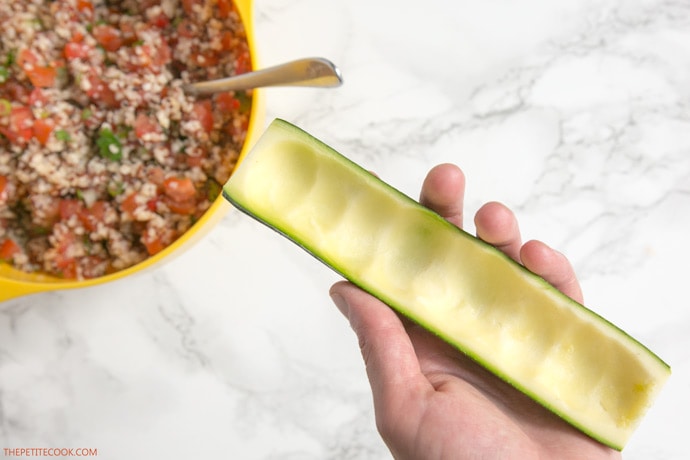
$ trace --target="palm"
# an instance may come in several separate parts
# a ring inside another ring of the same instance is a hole
[[[575,429],[425,330],[399,317],[386,305],[347,282],[339,282],[332,287],[331,295],[358,335],[373,395],[378,428],[394,456],[400,459],[520,459],[619,458],[621,454],[598,443]],[[564,256],[536,240],[522,244],[516,220],[511,211],[497,203],[489,203],[477,212],[475,219],[478,236],[499,249],[577,301],[583,302],[580,287],[571,265]],[[464,174],[457,168],[451,165],[443,165],[432,169],[422,187],[420,202],[461,228],[463,223]]]
[[[412,452],[413,456],[401,455],[401,458],[461,458],[459,453],[466,452],[469,458],[513,458],[517,459],[556,458],[562,459],[575,458],[616,458],[620,454],[605,447],[582,434],[451,347],[415,325],[407,324],[406,328],[418,358],[421,371],[429,385],[428,397],[424,405],[416,407],[420,414],[409,419],[417,421],[417,426],[409,426],[410,432],[417,434],[403,451]]]

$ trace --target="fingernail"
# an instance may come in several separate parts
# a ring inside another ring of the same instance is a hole
[[[349,305],[344,297],[336,293],[331,294],[331,298],[334,303],[343,315],[347,318],[349,314]]]

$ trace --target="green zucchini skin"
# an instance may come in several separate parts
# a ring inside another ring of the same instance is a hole
[[[260,211],[251,201],[255,197],[243,196],[244,192],[233,180],[234,174],[223,188],[223,196],[239,210],[289,239],[334,271],[439,337],[514,387],[586,434],[615,449],[622,450],[633,430],[670,373],[670,367],[641,343],[590,309],[559,292],[543,279],[511,259],[499,250],[448,222],[442,217],[381,180],[319,140],[297,127],[283,120],[275,120],[250,153],[261,153],[262,149],[275,149],[281,145],[279,141],[261,140],[272,136],[290,142],[296,138],[302,148],[318,151],[315,162],[320,161],[320,156],[331,159],[348,171],[347,177],[367,191],[385,195],[388,199],[401,203],[402,213],[431,230],[436,229],[451,241],[467,241],[477,257],[503,269],[507,266],[511,279],[517,277],[524,281],[524,288],[546,293],[545,298],[560,308],[575,311],[577,319],[587,327],[592,324],[623,349],[644,357],[644,361],[639,367],[640,373],[647,372],[652,376],[645,376],[650,386],[648,398],[638,404],[642,405],[635,413],[635,420],[620,422],[627,427],[623,430],[609,429],[610,421],[589,423],[576,412],[559,406],[559,401],[536,387],[532,388],[528,379],[521,377],[500,362],[489,363],[485,355],[494,349],[477,350],[476,346],[467,345],[467,337],[460,337],[439,326],[444,321],[435,321],[419,307],[407,305],[405,297],[390,295],[373,281],[365,276],[356,274],[338,256],[337,251],[329,253],[329,248],[319,247],[316,234],[310,241],[309,231],[300,237],[275,215],[280,209]],[[277,158],[278,153],[269,153],[266,162]],[[558,334],[554,331],[547,334],[556,337],[553,347],[558,345]],[[242,162],[238,170],[251,168]],[[291,144],[285,144],[287,152],[295,147]],[[494,289],[502,289],[501,284],[495,284]],[[631,366],[637,366],[633,359]],[[404,233],[401,241],[405,241]]]

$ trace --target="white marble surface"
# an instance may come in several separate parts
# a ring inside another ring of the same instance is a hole
[[[329,57],[342,68],[346,84],[338,90],[276,89],[266,90],[268,118],[281,116],[302,126],[414,197],[428,168],[442,161],[459,164],[468,176],[467,208],[472,213],[486,200],[501,200],[517,210],[525,238],[540,238],[569,254],[582,281],[587,304],[647,344],[672,365],[675,374],[623,453],[626,459],[689,459],[687,412],[690,408],[690,310],[687,293],[690,222],[690,3],[685,0],[490,0],[485,2],[428,0],[256,0],[255,10],[260,59],[266,65],[309,54]],[[354,335],[328,298],[327,289],[337,277],[299,249],[237,212],[231,212],[201,243],[159,269],[113,283],[82,290],[40,294],[0,303],[0,447],[97,447],[100,459],[202,458],[261,459],[386,459],[390,456],[375,431],[369,391]]]

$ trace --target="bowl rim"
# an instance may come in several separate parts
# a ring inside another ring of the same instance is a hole
[[[232,208],[220,193],[216,199],[193,226],[171,244],[158,253],[134,265],[100,277],[82,280],[67,280],[41,273],[28,273],[17,269],[7,262],[0,261],[0,302],[24,295],[46,291],[82,288],[110,282],[138,273],[143,272],[154,266],[169,262],[202,237]],[[255,88],[252,92],[248,126],[245,140],[236,163],[237,166],[243,160],[258,137],[264,122],[264,110],[263,91]],[[252,0],[233,0],[245,30],[252,69],[258,68],[254,32]]]

